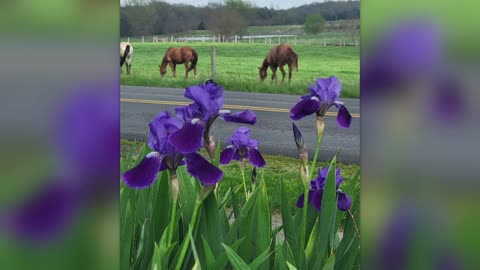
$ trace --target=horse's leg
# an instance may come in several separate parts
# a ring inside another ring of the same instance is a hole
[[[168,64],[170,67],[172,71],[173,75],[174,79],[176,75],[175,74],[175,64],[172,63],[174,62],[169,61]]]
[[[270,66],[271,71],[272,69],[271,83],[273,83],[274,78],[276,83],[276,76],[277,66]]]
[[[282,85],[284,83],[285,75],[286,74],[283,66],[279,66],[279,68],[282,74]]]
[[[288,83],[290,84],[292,75],[292,66],[290,65],[288,65],[289,75],[288,79]]]
[[[188,74],[189,70],[188,72],[189,67],[188,62],[185,62],[185,78],[188,79]]]
[[[127,62],[126,64],[127,74],[130,75],[131,71],[131,62]]]

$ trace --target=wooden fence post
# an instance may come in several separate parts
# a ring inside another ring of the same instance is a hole
[[[130,42],[130,37],[128,37],[127,40],[127,42]]]
[[[236,44],[237,42],[237,35],[235,34],[234,40],[235,39],[234,43]]]
[[[295,36],[294,41],[295,45],[297,45],[297,36]]]
[[[144,36],[142,36],[142,43],[144,43]]]
[[[212,46],[211,55],[211,74],[212,78],[211,79],[215,80],[216,78],[216,47],[214,46]]]

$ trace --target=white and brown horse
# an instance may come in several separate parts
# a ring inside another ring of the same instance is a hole
[[[127,42],[121,42],[120,45],[120,65],[121,69],[124,63],[125,63],[127,74],[130,74],[131,70],[132,63],[133,59],[133,48],[131,44]]]

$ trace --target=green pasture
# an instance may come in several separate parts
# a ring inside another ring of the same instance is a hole
[[[291,84],[287,84],[288,74],[288,69],[286,65],[286,82],[281,85],[281,72],[277,69],[277,83],[270,83],[271,70],[267,71],[269,76],[263,83],[259,81],[258,69],[269,50],[275,44],[239,44],[225,43],[217,44],[197,42],[193,43],[177,43],[163,42],[159,43],[145,42],[132,42],[134,50],[132,74],[127,76],[125,70],[121,76],[121,85],[130,85],[182,88],[203,82],[211,77],[211,47],[215,45],[217,52],[217,74],[216,81],[228,90],[232,90],[249,92],[276,93],[299,95],[307,92],[308,82],[312,83],[319,77],[337,76],[343,84],[342,97],[359,97],[359,57],[360,51],[359,47],[326,47],[319,45],[291,45],[299,56],[299,70],[293,72]],[[198,78],[193,78],[193,71],[190,72],[188,80],[184,79],[185,71],[184,65],[177,65],[177,78],[173,79],[171,70],[167,67],[167,75],[162,78],[159,72],[159,66],[167,47],[191,46],[197,51],[199,58],[197,65],[197,72]]]

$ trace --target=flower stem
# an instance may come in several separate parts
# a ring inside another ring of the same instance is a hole
[[[307,186],[305,186],[304,197],[303,209],[302,222],[301,235],[300,244],[301,250],[304,250],[305,248],[306,228],[307,226],[307,212],[308,208],[309,192],[309,187]]]
[[[167,241],[167,246],[168,248],[171,244],[173,239],[173,235],[175,223],[176,218],[177,200],[173,200],[172,210],[170,220],[168,236]]]
[[[319,151],[323,137],[324,131],[324,121],[322,117],[317,116],[317,140],[316,147],[312,163],[309,169],[309,179],[311,179],[313,175],[313,173],[315,169]]]
[[[188,231],[185,240],[184,239],[185,243],[184,246],[183,244],[180,251],[179,260],[176,266],[175,270],[180,270],[181,267],[183,263],[184,258],[188,249],[189,244],[191,240],[190,238],[192,237],[194,228],[195,228],[197,218],[202,202],[201,198],[197,198],[194,209],[192,219],[190,222]]]
[[[310,165],[309,171],[307,177],[308,181],[304,182],[304,198],[303,209],[302,224],[300,240],[300,247],[303,252],[305,248],[305,242],[307,231],[306,233],[308,208],[309,192],[310,184],[309,182],[312,178],[319,152],[324,132],[324,122],[323,117],[317,116],[316,127],[317,125],[317,142],[315,151],[311,166]]]
[[[240,163],[239,164],[239,165],[242,177],[244,187],[245,195],[245,204],[248,199],[247,187],[246,183],[245,172],[244,165]]]
[[[170,180],[171,189],[172,209],[169,226],[167,242],[167,248],[171,244],[173,239],[173,235],[176,217],[177,200],[178,200],[179,187],[178,178],[175,170],[170,170],[170,174],[171,182]]]
[[[351,211],[352,210],[348,209],[348,213],[349,213],[351,218],[354,225],[355,230],[356,234],[358,240],[360,240],[360,236],[357,224],[356,224],[354,216]]]

